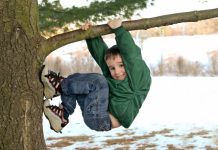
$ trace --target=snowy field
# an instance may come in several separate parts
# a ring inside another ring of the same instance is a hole
[[[84,125],[78,106],[77,109],[70,119],[70,123],[64,128],[62,134],[56,133],[49,129],[49,125],[45,117],[43,122],[44,128],[44,133],[47,145],[52,149],[62,149],[66,150],[79,149],[103,149],[107,150],[118,149],[144,149],[148,148],[153,149],[174,149],[178,148],[183,149],[207,149],[218,148],[218,108],[217,110],[218,102],[218,77],[153,77],[153,81],[151,90],[138,115],[134,122],[129,129],[120,128],[107,132],[96,132],[89,129]],[[59,99],[55,99],[56,103],[58,103]]]
[[[218,77],[172,77],[166,76],[164,77],[153,77],[151,89],[138,115],[129,129],[120,128],[107,132],[96,132],[89,129],[86,126],[83,122],[80,111],[78,106],[75,112],[70,118],[70,122],[63,130],[63,134],[56,133],[50,129],[48,121],[43,117],[44,134],[48,148],[55,150],[69,150],[76,149],[80,150],[89,149],[96,150],[100,149],[107,150],[111,150],[115,149],[120,150],[141,150],[145,149],[160,150],[168,149],[173,150],[183,149],[196,150],[206,149],[211,150],[218,150]],[[215,50],[218,50],[218,45],[217,41],[218,35],[198,36],[189,36],[165,37],[149,38],[139,45],[143,45],[142,51],[143,57],[148,64],[154,65],[158,63],[161,57],[176,56],[180,55],[190,60],[196,61],[197,60],[205,64],[208,63],[208,52]],[[81,41],[63,47],[61,53],[67,53],[71,50],[81,49],[86,47],[85,42]],[[58,105],[60,99],[56,98],[51,102]],[[110,40],[106,40],[107,44],[109,41],[109,46],[114,45]],[[60,55],[60,50],[55,53]]]

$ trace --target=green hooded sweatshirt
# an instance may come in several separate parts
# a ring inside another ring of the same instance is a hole
[[[147,66],[142,57],[140,48],[135,44],[130,33],[121,26],[113,30],[115,37],[118,49],[120,50],[120,54],[122,58],[127,75],[127,77],[123,80],[116,80],[111,77],[109,70],[104,59],[105,52],[108,48],[101,36],[96,38],[86,40],[89,50],[91,54],[101,69],[108,82],[109,86],[109,104],[108,108],[110,113],[117,118],[120,123],[123,127],[128,128],[131,124],[135,118],[139,111],[147,95],[150,88],[151,82],[150,70]]]

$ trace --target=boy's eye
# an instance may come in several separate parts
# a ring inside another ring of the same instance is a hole
[[[114,70],[116,68],[112,67],[109,67],[109,70]]]
[[[124,67],[124,65],[122,64],[118,65],[121,67]]]

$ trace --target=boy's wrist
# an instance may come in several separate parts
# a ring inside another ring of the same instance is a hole
[[[116,36],[117,34],[117,36],[122,33],[126,31],[125,30],[123,26],[122,25],[114,29],[112,29],[113,33],[115,33]]]

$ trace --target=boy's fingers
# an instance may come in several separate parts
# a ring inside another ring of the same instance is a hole
[[[81,27],[82,30],[87,30],[88,28],[86,24],[82,26]]]
[[[113,29],[114,29],[122,25],[122,20],[120,19],[113,19],[115,20],[110,20],[108,23],[109,27]]]
[[[81,27],[82,30],[86,30],[90,28],[91,25],[92,27],[92,23],[88,22],[87,22],[82,26]]]

